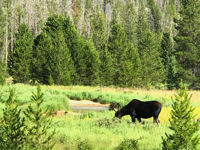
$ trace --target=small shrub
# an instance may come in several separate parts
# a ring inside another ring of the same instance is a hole
[[[50,74],[48,81],[50,86],[54,84],[54,81],[51,75]]]
[[[89,140],[83,140],[85,141],[81,141],[78,145],[78,150],[92,150],[93,149],[92,145],[87,141]]]
[[[91,118],[94,116],[94,112],[89,112],[91,111],[84,113],[82,113],[84,114],[80,116],[80,119]]]
[[[45,97],[45,100],[43,104],[42,103],[42,108],[45,110],[49,109],[50,107],[52,111],[63,110],[69,110],[71,109],[70,106],[68,99],[68,97],[61,95],[50,95],[52,96]]]
[[[101,119],[96,122],[96,126],[101,127],[111,128],[115,127],[122,122],[122,120],[118,118],[109,119],[107,118],[103,118],[105,119]]]
[[[91,100],[89,99],[90,95],[88,92],[87,92],[83,91],[82,94],[82,98],[87,100]]]
[[[41,108],[41,104],[42,104],[44,100],[43,98],[44,94],[41,91],[40,85],[38,85],[37,88],[37,92],[32,94],[31,99],[32,103],[36,106],[36,109],[30,105],[28,107],[24,112],[25,115],[30,122],[30,124],[33,126],[29,126],[27,129],[28,135],[26,138],[27,138],[27,150],[28,148],[31,149],[52,149],[55,143],[51,144],[50,143],[52,139],[55,134],[55,128],[53,132],[49,133],[48,133],[50,128],[51,128],[52,123],[52,119],[50,119],[43,115],[44,113],[43,109]]]
[[[116,150],[139,150],[138,145],[138,140],[130,139],[126,139],[122,141],[115,149]]]
[[[191,99],[192,95],[189,95],[189,92],[188,92],[186,87],[184,87],[182,81],[181,81],[179,90],[177,90],[177,95],[176,93],[172,99],[172,105],[171,116],[169,120],[170,124],[170,128],[173,132],[174,133],[170,134],[165,133],[166,137],[162,137],[163,143],[163,150],[180,149],[198,149],[198,147],[200,143],[200,138],[198,134],[199,129],[199,125],[198,122],[195,122],[194,107],[191,106]]]
[[[26,139],[25,129],[26,130],[25,120],[24,116],[23,118],[20,117],[21,113],[21,109],[17,109],[20,108],[17,106],[19,106],[16,94],[15,89],[10,89],[10,94],[8,99],[5,103],[6,108],[3,111],[3,119],[1,120],[0,129],[0,145],[1,149],[6,149],[10,150],[13,149],[18,150],[23,149]]]

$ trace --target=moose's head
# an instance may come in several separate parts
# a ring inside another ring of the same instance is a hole
[[[122,117],[122,115],[120,109],[120,104],[116,102],[114,102],[110,104],[110,109],[108,110],[114,110],[115,112],[115,117],[118,117],[120,120]],[[116,106],[118,110],[115,109]]]

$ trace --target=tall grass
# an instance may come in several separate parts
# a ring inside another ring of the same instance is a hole
[[[161,149],[161,143],[162,141],[161,136],[164,136],[164,132],[170,132],[166,125],[162,125],[159,127],[155,124],[153,124],[153,120],[151,119],[145,121],[145,124],[141,124],[139,123],[133,124],[129,116],[123,118],[121,122],[116,122],[99,126],[99,121],[103,121],[106,119],[112,121],[114,113],[110,111],[106,111],[104,112],[93,112],[92,118],[87,116],[87,114],[84,118],[81,116],[68,116],[60,118],[53,118],[56,124],[52,125],[57,129],[58,132],[55,138],[56,142],[55,149],[65,149],[69,148],[71,150],[76,149],[78,142],[87,139],[94,146],[94,150],[98,150],[102,149],[107,150],[113,149],[118,146],[119,143],[125,139],[129,138],[130,139],[139,139],[138,143],[140,149],[146,150],[148,146],[148,150]]]
[[[154,119],[142,119],[143,124],[136,122],[134,125],[131,121],[130,115],[123,117],[121,121],[117,120],[113,120],[114,115],[114,111],[93,112],[95,111],[83,112],[79,115],[72,115],[68,114],[63,117],[54,117],[53,120],[52,128],[56,128],[56,134],[53,140],[57,143],[54,148],[56,150],[66,149],[75,150],[81,141],[88,141],[95,150],[111,150],[115,148],[125,139],[138,139],[138,145],[141,150],[160,150],[162,146],[162,137],[167,133],[171,132],[168,127],[169,126],[169,122],[171,107],[170,108],[171,101],[170,97],[176,92],[174,91],[153,90],[151,91],[116,88],[100,87],[67,86],[69,87],[59,86],[41,86],[42,91],[44,94],[44,102],[43,109],[52,108],[55,110],[70,110],[68,99],[82,100],[85,99],[103,103],[109,103],[114,101],[119,102],[122,106],[127,104],[131,100],[135,98],[147,101],[152,100],[156,100],[162,103],[163,107],[159,117],[161,124],[159,127],[155,124],[152,123]],[[30,96],[36,91],[36,87],[22,84],[10,85],[15,88],[22,111],[30,104]],[[2,109],[5,108],[4,101],[8,99],[9,84],[5,86],[0,86],[0,119],[2,116]],[[192,103],[196,108],[194,113],[197,114],[196,118],[200,118],[200,110],[199,103],[200,92],[196,91],[189,91],[195,96],[192,99]]]

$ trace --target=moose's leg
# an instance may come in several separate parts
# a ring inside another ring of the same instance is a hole
[[[157,123],[157,125],[160,125],[160,119],[159,121],[158,117],[154,117],[154,123]]]
[[[136,123],[135,122],[135,116],[131,116],[132,120],[132,122]]]
[[[131,112],[130,117],[131,115],[132,121],[133,122],[135,123],[135,120],[136,114],[134,110],[134,108]]]
[[[137,118],[138,121],[141,122],[141,118]]]

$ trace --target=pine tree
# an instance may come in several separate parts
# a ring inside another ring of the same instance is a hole
[[[49,85],[51,80],[51,84],[64,85],[71,85],[73,80],[72,77],[74,73],[74,65],[71,57],[71,53],[67,45],[67,40],[65,37],[65,33],[64,24],[66,20],[66,18],[62,15],[51,15],[47,20],[45,27],[43,28],[43,32],[45,32],[50,39],[50,43],[46,43],[46,47],[52,47],[48,49],[47,48],[45,56],[48,62],[45,66],[47,67],[42,69],[46,70],[42,72],[46,72],[46,76],[48,76],[49,77],[45,79],[48,80]],[[42,40],[46,40],[48,39],[44,39]],[[44,45],[43,43],[42,46]]]
[[[178,32],[174,39],[177,45],[176,50],[176,58],[180,66],[179,70],[180,78],[182,78],[184,83],[186,82],[187,83],[192,84],[193,88],[195,85],[196,87],[199,82],[200,77],[199,79],[198,74],[200,74],[196,71],[199,67],[200,59],[200,49],[199,51],[200,43],[200,32],[199,28],[200,24],[200,2],[196,0],[182,0],[181,3],[180,17],[179,20],[175,20],[176,25],[175,26]]]
[[[30,104],[24,113],[25,115],[29,120],[31,125],[28,129],[27,141],[27,145],[32,149],[53,149],[51,148],[55,145],[54,144],[50,144],[52,138],[55,134],[55,130],[51,133],[47,135],[49,129],[50,129],[52,121],[51,119],[47,119],[46,116],[43,115],[44,111],[41,107],[42,104],[44,100],[43,97],[44,94],[41,91],[40,85],[38,85],[37,88],[37,93],[33,93],[33,94],[31,97],[31,101],[35,104],[36,108],[35,110]]]
[[[5,67],[4,61],[3,63],[0,59],[0,85],[4,85],[6,82],[5,74],[6,70],[6,65]]]
[[[110,27],[112,28],[112,26],[118,22],[118,16],[117,5],[115,5],[117,4],[113,5],[113,10],[111,15],[111,19],[112,19],[110,23]]]
[[[145,9],[144,3],[143,2],[139,5],[137,19],[137,23],[135,24],[137,24],[136,28],[138,29],[136,29],[137,33],[137,38],[138,50],[140,54],[140,50],[143,48],[141,48],[142,44],[142,38],[150,31],[149,26],[147,15],[147,13]]]
[[[51,80],[51,84],[55,83],[54,82],[51,75],[52,73],[51,71],[52,57],[51,53],[52,55],[53,48],[51,38],[46,32],[43,32],[39,35],[38,35],[34,42],[33,56],[33,60],[31,66],[32,78],[33,82],[37,81],[37,82],[45,84],[50,84],[50,78]]]
[[[168,61],[172,62],[168,64],[167,73],[167,80],[166,78],[167,87],[169,90],[176,89],[179,87],[178,82],[178,75],[175,69],[176,69],[174,65],[173,60],[171,60],[173,58],[168,58],[171,59]]]
[[[125,59],[122,63],[122,70],[121,70],[119,79],[121,84],[121,86],[130,87],[137,87],[141,86],[141,72],[142,74],[141,68],[142,70],[141,62],[137,48],[138,47],[134,47],[134,45],[130,43],[128,43],[128,49],[126,53]]]
[[[3,112],[3,118],[1,122],[2,123],[0,126],[0,145],[1,149],[7,150],[11,150],[15,149],[16,150],[20,150],[24,147],[26,139],[26,137],[25,130],[26,132],[25,117],[21,118],[21,109],[18,109],[18,105],[19,106],[15,92],[15,89],[9,89],[10,94],[8,99],[5,103],[6,107]]]
[[[82,29],[83,30],[81,35],[86,39],[90,38],[91,36],[91,22],[92,24],[91,20],[91,16],[93,16],[92,13],[93,15],[92,10],[93,10],[92,5],[92,1],[90,0],[85,0],[84,3],[85,1],[84,6],[85,4],[84,20],[83,26]]]
[[[15,36],[16,38],[16,42],[15,40],[13,51],[10,51],[9,55],[9,73],[13,78],[14,83],[18,83],[16,82],[23,83],[28,83],[31,78],[30,66],[32,58],[33,39],[33,36],[27,24],[23,23],[19,26],[18,31]]]
[[[161,61],[160,54],[158,50],[158,46],[156,40],[156,39],[151,32],[148,32],[142,39],[141,48],[139,52],[142,66],[142,72],[141,74],[143,86],[147,88],[152,85],[156,86],[155,85],[162,82],[164,79],[164,67]]]
[[[125,15],[123,16],[125,21],[124,24],[124,29],[126,33],[127,37],[127,40],[135,46],[137,46],[137,39],[136,24],[136,17],[137,17],[136,15],[135,8],[133,4],[130,0],[128,0],[128,2],[125,7]]]
[[[194,113],[194,109],[191,105],[190,100],[192,96],[193,95],[189,95],[189,93],[186,88],[184,88],[182,83],[181,81],[180,88],[174,96],[174,98],[172,98],[173,104],[172,103],[171,119],[169,119],[170,123],[170,127],[169,128],[174,132],[171,134],[167,134],[166,132],[166,138],[162,137],[163,141],[163,148],[164,150],[168,150],[177,149],[175,150],[184,149],[197,149],[198,144],[200,144],[200,138],[197,132],[198,132],[199,128],[199,124],[198,122],[194,122],[194,117],[195,117]]]
[[[112,57],[110,52],[108,51],[107,46],[105,46],[103,54],[103,57],[101,59],[101,64],[100,71],[101,69],[100,73],[101,85],[108,86],[113,85],[114,70],[113,66],[113,62]]]
[[[169,4],[166,4],[165,9],[162,13],[163,17],[162,22],[162,28],[164,32],[168,32],[166,31],[170,29],[171,31],[171,33],[173,36],[176,35],[176,32],[174,24],[174,19],[177,19],[179,15],[177,12],[179,9],[176,9],[176,5],[177,6],[175,2],[175,0],[169,0]]]
[[[154,32],[161,32],[161,13],[160,9],[157,5],[155,1],[156,0],[151,0],[149,1],[149,5],[151,12],[152,17],[151,26],[151,31]]]
[[[55,82],[54,83],[58,85],[71,85],[73,80],[72,77],[72,76],[74,73],[74,66],[73,61],[71,57],[71,54],[69,50],[65,41],[65,39],[64,35],[62,31],[59,31],[55,36],[55,40],[51,40],[53,41],[54,49],[53,53],[51,54],[53,57],[54,67],[56,67],[51,69],[54,69],[50,72],[52,72],[52,76]]]
[[[81,82],[81,78],[80,65],[79,67],[80,61],[81,59],[85,59],[82,51],[84,50],[86,43],[83,37],[79,35],[75,27],[70,20],[70,18],[68,18],[64,21],[64,25],[63,26],[65,30],[64,31],[64,35],[66,40],[67,46],[69,49],[71,53],[71,57],[74,63],[74,69],[75,67],[74,73],[72,77],[73,81],[73,84],[78,85],[78,84],[82,84]]]
[[[98,85],[100,83],[99,72],[100,66],[100,62],[99,55],[97,51],[94,47],[94,44],[92,40],[90,39],[88,39],[86,43],[86,45],[84,49],[79,54],[79,55],[78,59],[80,60],[79,63],[79,68],[77,70],[81,78],[80,79],[82,84],[85,85]]]
[[[119,77],[121,69],[122,69],[122,63],[124,60],[126,55],[127,47],[127,39],[126,34],[123,27],[118,23],[117,22],[112,26],[111,31],[111,33],[108,42],[108,50],[111,54],[113,62],[114,74],[113,81],[114,79],[114,85],[120,85]]]
[[[99,52],[100,58],[102,57],[103,49],[102,49],[104,44],[105,44],[107,40],[106,29],[106,18],[104,14],[103,14],[99,8],[99,7],[98,3],[96,7],[96,13],[95,11],[94,17],[91,18],[91,25],[92,37],[96,50]]]
[[[176,61],[174,55],[175,51],[173,47],[173,45],[171,41],[173,39],[170,39],[170,35],[169,33],[165,33],[164,32],[163,37],[161,44],[161,54],[162,62],[164,66],[164,68],[166,71],[166,81],[168,89],[170,89],[170,90],[176,87],[178,87],[177,82],[175,62]]]

